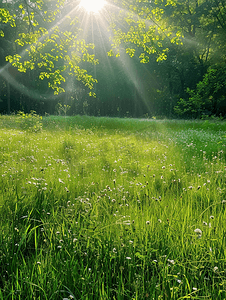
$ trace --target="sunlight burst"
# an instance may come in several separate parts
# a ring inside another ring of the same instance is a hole
[[[81,6],[88,12],[92,12],[96,13],[100,11],[104,6],[107,3],[103,0],[81,0],[80,5]]]

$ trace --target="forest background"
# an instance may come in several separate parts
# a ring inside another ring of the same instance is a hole
[[[9,113],[21,111],[28,112],[34,110],[39,114],[62,114],[66,115],[84,114],[96,116],[139,117],[174,117],[193,118],[226,117],[226,4],[224,0],[109,0],[99,13],[88,13],[82,9],[78,0],[0,0],[0,113]]]

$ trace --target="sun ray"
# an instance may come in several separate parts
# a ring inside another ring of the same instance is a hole
[[[49,34],[55,30],[53,29],[57,26],[63,25],[64,21],[69,17],[77,16],[80,20],[81,27],[84,31],[78,34],[78,39],[83,36],[85,40],[88,38],[88,31],[92,29],[92,42],[95,44],[101,43],[107,55],[107,47],[111,48],[111,42],[106,43],[106,39],[109,39],[110,34],[109,26],[113,20],[111,17],[111,13],[117,14],[120,10],[126,16],[129,11],[122,7],[111,4],[107,1],[101,0],[75,0],[76,4],[67,15],[60,19],[53,27],[49,29]],[[148,114],[150,111],[148,97],[144,93],[144,88],[142,85],[142,81],[137,74],[136,69],[133,65],[131,60],[125,54],[121,54],[119,60],[121,68],[125,75],[133,84],[135,93],[140,96],[140,100],[144,102],[147,108]],[[11,64],[7,63],[4,67],[0,68],[0,75],[8,81],[14,87],[30,97],[39,100],[51,98],[52,100],[52,95],[40,94],[36,93],[36,94],[27,87],[22,85],[8,73],[7,68]],[[98,29],[94,37],[94,29],[92,23],[94,19],[98,26]],[[143,19],[146,25],[150,26],[155,23],[151,20]],[[109,58],[107,62],[110,73],[114,72]],[[29,46],[20,53],[21,57],[25,55],[26,50],[29,50],[30,46]],[[118,24],[125,30],[123,23]],[[94,64],[94,74],[96,74],[96,67]],[[44,36],[38,40],[41,41],[46,37]],[[160,26],[157,23],[156,26]]]

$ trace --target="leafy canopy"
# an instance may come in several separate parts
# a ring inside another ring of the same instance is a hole
[[[35,71],[39,73],[39,80],[48,80],[48,86],[54,90],[54,94],[58,94],[65,91],[63,85],[67,78],[72,76],[82,83],[90,89],[90,96],[96,96],[92,91],[93,87],[97,80],[87,73],[85,69],[81,68],[81,62],[87,62],[93,64],[99,64],[93,53],[94,44],[86,44],[85,40],[80,38],[81,29],[79,27],[79,21],[77,17],[69,14],[66,8],[64,0],[52,1],[47,1],[41,0],[21,3],[18,8],[20,19],[20,24],[18,28],[19,33],[17,39],[15,40],[16,48],[21,50],[12,55],[8,55],[6,59],[12,66],[17,68],[19,72],[27,72],[27,70]],[[8,23],[12,26],[17,26],[16,22],[7,9],[1,9],[0,21]],[[25,27],[21,25],[28,25]]]

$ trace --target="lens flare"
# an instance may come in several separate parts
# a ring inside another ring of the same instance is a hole
[[[80,5],[82,7],[88,12],[98,13],[104,6],[107,3],[103,0],[81,0]]]

